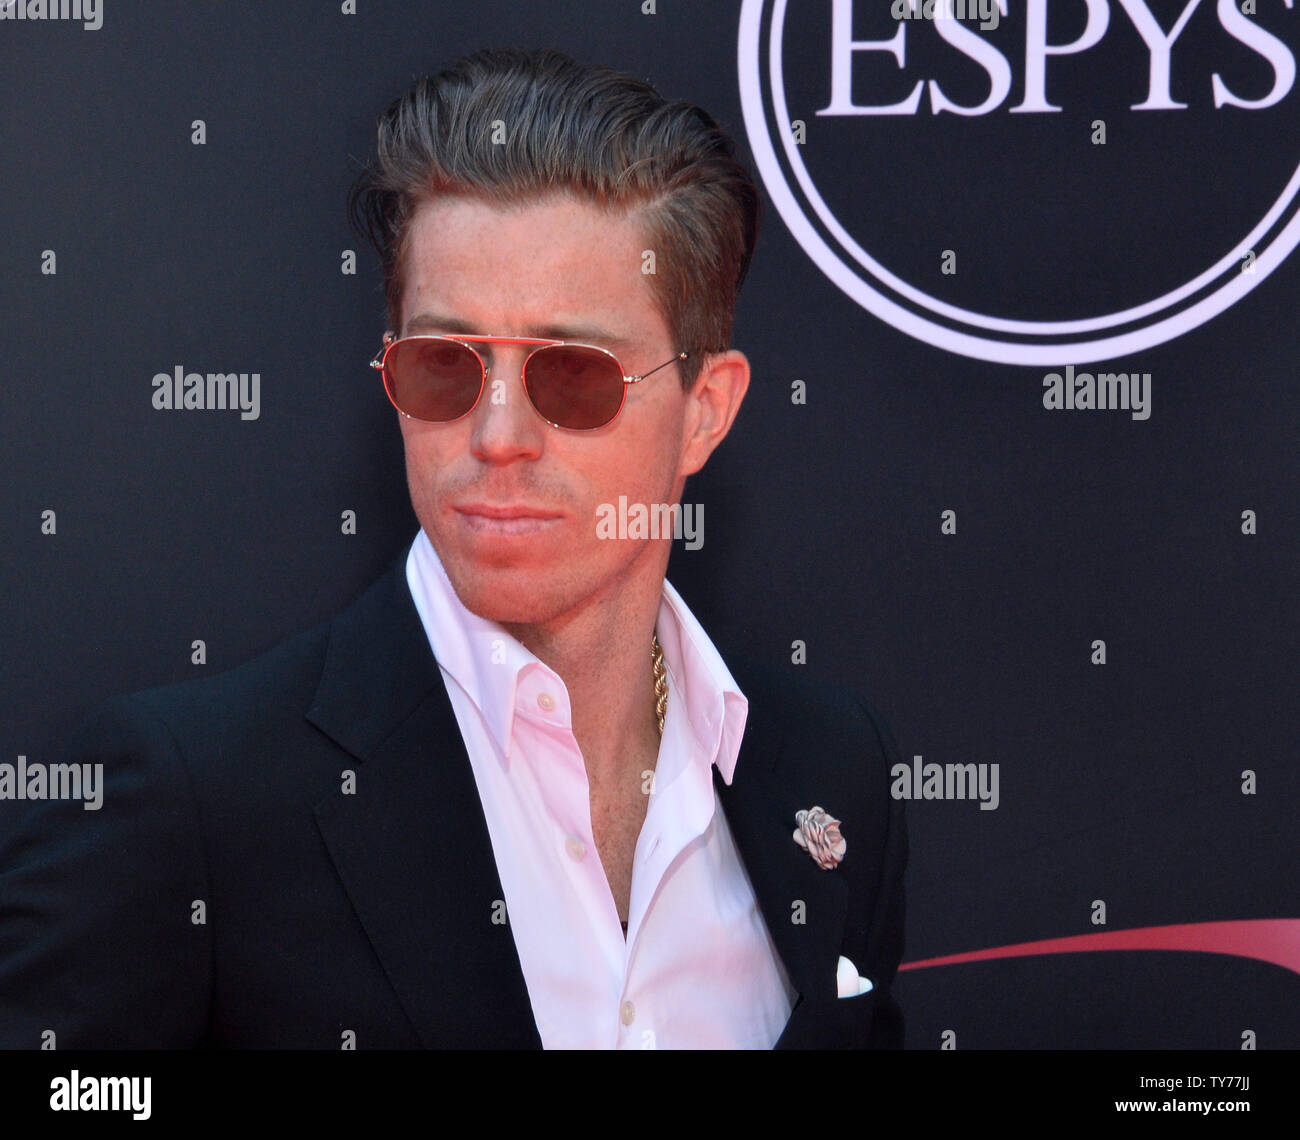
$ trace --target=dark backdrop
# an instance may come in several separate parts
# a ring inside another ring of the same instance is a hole
[[[819,271],[768,200],[764,228],[733,338],[753,363],[754,384],[733,434],[686,494],[707,507],[703,548],[674,551],[670,575],[719,647],[859,687],[890,722],[905,760],[1000,764],[1000,806],[940,800],[911,803],[906,961],[1073,935],[1229,920],[1297,918],[1297,428],[1295,326],[1300,254],[1217,318],[1115,364],[1152,373],[1152,416],[1042,408],[1042,368],[978,361],[910,337],[868,313]],[[0,226],[0,429],[4,450],[2,759],[53,760],[72,726],[105,696],[229,668],[344,607],[414,534],[395,417],[368,362],[384,326],[378,265],[346,227],[344,196],[383,107],[414,77],[480,46],[550,46],[639,75],[712,111],[749,155],[738,81],[739,2],[608,0],[359,0],[356,15],[334,0],[105,2],[101,30],[58,21],[1,23],[3,222]],[[1022,3],[989,38],[1011,59],[1016,83],[1002,108],[989,115],[826,120],[830,1],[793,0],[791,114],[806,119],[827,195],[882,257],[956,303],[1009,316],[1067,317],[1134,304],[1220,256],[1252,224],[1297,161],[1296,91],[1267,112],[1212,108],[1210,72],[1257,99],[1269,89],[1269,68],[1198,9],[1174,55],[1174,92],[1188,111],[1130,112],[1147,91],[1141,43],[1115,0],[1107,41],[1088,57],[1048,61],[1055,115],[1012,115],[1024,75]],[[910,1047],[1046,1047],[1238,1047],[1249,1030],[1262,1048],[1300,1047],[1300,978],[1280,965],[1200,952],[1108,951],[923,968],[899,976]],[[906,74],[881,52],[861,53],[860,101],[892,102],[944,67],[948,95],[975,104],[989,89],[969,60],[943,55],[931,29],[912,29]],[[261,374],[261,414],[155,411],[150,379],[175,369]],[[1263,0],[1259,19],[1295,49],[1300,15]],[[1079,36],[1083,4],[1053,2],[1053,40]],[[860,2],[860,37],[893,29]],[[1111,128],[1105,153],[1084,143],[1096,117]],[[956,277],[939,274],[942,249],[959,251]],[[1182,6],[1151,4],[1166,29]],[[1258,534],[1242,534],[1241,511],[1257,512]],[[940,533],[942,511],[956,511],[957,534]],[[1091,664],[1093,639],[1106,641],[1107,664]],[[207,664],[191,664],[193,640],[207,642]],[[356,535],[341,534],[342,511],[356,511]],[[795,639],[807,643],[807,664],[790,663]],[[358,272],[341,272],[344,250],[357,250]],[[1256,772],[1257,794],[1242,794],[1243,770]],[[206,122],[206,144],[191,143],[193,120]]]

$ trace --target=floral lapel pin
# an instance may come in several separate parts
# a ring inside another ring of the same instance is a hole
[[[844,856],[847,845],[840,832],[841,821],[832,817],[819,805],[810,809],[796,811],[797,828],[793,833],[794,841],[808,852],[822,869],[835,869]]]

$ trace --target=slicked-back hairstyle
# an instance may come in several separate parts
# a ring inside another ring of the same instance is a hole
[[[684,386],[691,388],[699,372],[701,354],[730,348],[736,298],[749,267],[758,231],[760,200],[753,178],[734,155],[734,144],[707,112],[689,102],[665,100],[650,84],[606,67],[584,65],[555,50],[489,49],[462,58],[437,74],[421,78],[391,104],[378,120],[378,160],[365,167],[349,191],[348,212],[353,229],[377,248],[384,274],[388,327],[399,332],[411,219],[420,205],[443,194],[469,195],[500,207],[518,206],[566,191],[612,211],[636,211],[644,227],[645,248],[655,252],[655,273],[647,276],[654,301],[674,338],[673,348],[693,354],[681,369]]]

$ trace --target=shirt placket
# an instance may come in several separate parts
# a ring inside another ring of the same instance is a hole
[[[589,916],[605,974],[604,990],[617,1014],[627,966],[627,949],[593,835],[590,813],[590,788],[582,755],[572,731],[568,698],[562,681],[544,666],[535,666],[522,674],[516,692],[516,744],[529,767],[553,832],[551,838],[558,866],[569,888],[578,897],[580,913]]]
[[[627,965],[619,1011],[618,1048],[659,1048],[654,995],[641,981],[642,946],[655,955],[655,974],[665,973],[664,958],[678,952],[689,953],[688,942],[675,937],[679,932],[656,930],[653,906],[667,871],[693,841],[705,832],[713,816],[713,792],[705,762],[712,764],[712,757],[704,757],[688,729],[685,713],[670,700],[653,789],[635,854],[627,949]],[[648,938],[659,938],[650,950]]]

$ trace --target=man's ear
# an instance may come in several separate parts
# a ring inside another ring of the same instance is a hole
[[[724,352],[706,355],[695,384],[686,394],[688,406],[685,419],[682,455],[679,476],[688,476],[699,471],[730,430],[749,386],[750,374],[749,362],[742,352],[732,349]]]

